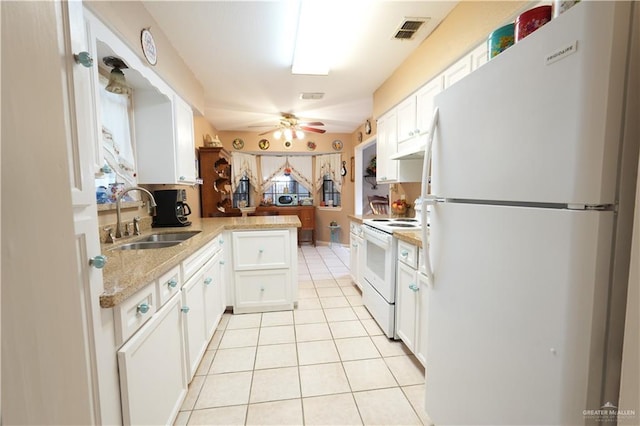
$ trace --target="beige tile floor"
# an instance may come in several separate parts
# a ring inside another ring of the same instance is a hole
[[[385,336],[362,304],[361,293],[349,278],[348,263],[349,251],[343,247],[303,246],[299,251],[299,301],[297,309],[292,311],[237,315],[225,314],[196,373],[175,424],[180,425],[304,425],[418,425],[427,423],[424,411],[424,369],[402,343],[390,340]]]

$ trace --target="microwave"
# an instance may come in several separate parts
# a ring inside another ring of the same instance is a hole
[[[283,194],[277,196],[275,202],[276,206],[297,206],[298,204],[298,195],[296,194]]]

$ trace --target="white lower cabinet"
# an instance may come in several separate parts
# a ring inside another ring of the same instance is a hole
[[[210,340],[226,308],[226,285],[223,272],[222,236],[217,236],[202,248],[139,291],[114,309],[115,331],[118,345],[124,343],[117,351],[123,418],[124,424],[172,424],[186,394],[188,384],[192,379]]]
[[[293,309],[293,304],[297,297],[295,281],[297,277],[297,232],[295,228],[279,230],[242,231],[233,231],[232,236],[234,301],[233,305],[234,313],[262,312]]]
[[[184,322],[187,357],[187,374],[190,381],[193,377],[211,338],[222,316],[226,307],[224,291],[224,284],[221,271],[221,253],[219,250],[187,281],[182,289],[182,310],[184,317]]]
[[[123,416],[123,424],[152,424],[156,425],[173,423],[187,391],[187,382],[184,365],[183,331],[180,295],[176,295],[151,318],[117,353],[120,381]]]
[[[402,262],[398,262],[397,269],[396,315],[396,320],[397,334],[400,338],[411,351],[415,353],[416,345],[416,325],[417,297],[416,270],[408,266]]]
[[[350,274],[353,282],[357,285],[360,290],[362,290],[362,270],[364,263],[364,242],[361,224],[355,222],[351,222],[350,227],[350,241],[351,245],[350,254]]]
[[[429,291],[426,276],[418,271],[418,247],[399,240],[398,247],[396,302],[396,334],[414,354],[422,364],[426,366],[426,351],[428,327],[427,323],[428,303]]]
[[[205,308],[203,276],[204,271],[201,271],[188,280],[182,289],[182,309],[184,320],[184,330],[186,345],[187,367],[187,374],[190,381],[193,376],[206,349],[207,343],[205,325]]]

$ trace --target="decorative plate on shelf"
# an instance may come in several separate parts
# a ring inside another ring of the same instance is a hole
[[[310,151],[314,151],[317,147],[316,143],[312,141],[308,141],[307,144],[307,149]]]
[[[369,120],[366,120],[364,128],[365,130],[365,134],[369,135],[370,134],[372,130],[371,128],[371,124]]]
[[[269,148],[270,144],[270,142],[266,139],[261,139],[258,144],[260,149],[262,150],[266,150]]]
[[[150,31],[150,28],[144,28],[141,32],[141,44],[143,53],[148,63],[154,66],[157,64],[157,50],[153,36]]]
[[[242,139],[238,138],[237,138],[233,140],[232,144],[233,148],[237,150],[241,150],[244,146],[244,142]]]
[[[338,140],[334,140],[332,143],[332,147],[335,151],[339,151],[343,149],[343,145],[342,141]]]

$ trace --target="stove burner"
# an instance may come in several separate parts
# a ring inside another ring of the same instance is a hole
[[[390,223],[392,224],[388,224],[388,226],[395,227],[415,228],[416,228],[416,225],[407,223]]]
[[[390,219],[371,219],[371,221],[376,222],[389,222],[392,220]]]
[[[398,218],[394,220],[397,222],[406,222],[413,223],[418,222],[418,220],[410,218]]]

